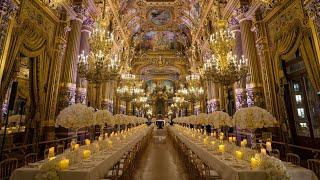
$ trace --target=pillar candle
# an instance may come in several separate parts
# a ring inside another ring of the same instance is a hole
[[[69,165],[69,161],[70,163],[69,159],[64,159],[60,161],[59,164],[60,169],[63,170],[68,169]]]
[[[55,151],[55,147],[50,147],[52,148],[49,148],[48,154],[48,158],[53,157],[55,156],[55,152],[53,151]]]
[[[79,150],[79,144],[75,144],[74,149],[75,151]]]
[[[225,145],[224,144],[220,144],[218,147],[219,152],[224,153],[225,151]]]
[[[90,145],[90,143],[91,143],[89,139],[85,139],[85,143],[86,145]]]
[[[250,164],[252,169],[256,169],[257,168],[259,164],[257,159],[253,157],[250,159]]]
[[[241,151],[235,151],[236,158],[238,159],[242,159],[243,157],[243,152]]]
[[[266,149],[269,151],[273,150],[272,149],[272,145],[270,141],[267,141],[266,144]]]
[[[231,144],[232,142],[232,137],[229,137],[228,139]]]
[[[91,153],[91,151],[89,150],[84,150],[83,153],[83,158],[86,159],[90,157]]]
[[[267,155],[266,150],[265,148],[261,148],[261,154],[263,155]]]

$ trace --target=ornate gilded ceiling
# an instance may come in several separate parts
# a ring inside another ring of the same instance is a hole
[[[144,68],[149,66],[158,69],[155,71],[163,71],[156,74],[171,74],[163,69],[176,68],[178,74],[186,73],[188,66],[187,52],[192,43],[192,33],[199,24],[200,16],[202,12],[201,3],[197,0],[121,0],[119,1],[115,1],[115,5],[118,9],[120,19],[122,27],[127,34],[126,35],[131,47],[134,47],[135,51],[135,55],[131,63],[133,70],[140,74],[145,72],[140,71]],[[150,77],[156,77],[155,73],[151,73]]]

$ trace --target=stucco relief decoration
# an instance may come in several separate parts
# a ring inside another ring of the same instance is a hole
[[[29,1],[25,1],[27,2],[23,3],[24,6],[21,11],[20,16],[21,22],[24,22],[22,21],[27,20],[35,24],[37,29],[39,29],[43,32],[46,32],[46,36],[48,40],[52,39],[55,25],[54,24],[53,22],[48,19],[40,9],[33,5],[33,3]]]
[[[312,0],[307,4],[306,4],[305,8],[307,11],[309,17],[313,19],[318,27],[318,31],[320,36],[320,0]]]
[[[287,32],[289,30],[287,29],[292,30],[292,28],[295,28],[297,20],[298,21],[303,21],[304,17],[302,6],[300,1],[296,1],[292,2],[289,2],[288,7],[286,6],[285,5],[283,11],[279,10],[280,14],[275,14],[275,18],[271,18],[271,19],[270,23],[266,23],[268,24],[267,30],[270,37],[270,44],[274,44],[275,43],[277,39],[281,38],[283,34]],[[281,26],[278,25],[281,24]]]

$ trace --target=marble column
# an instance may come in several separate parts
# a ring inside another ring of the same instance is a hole
[[[74,7],[74,11],[77,13],[77,17],[75,19],[71,20],[70,25],[71,30],[68,35],[68,40],[66,52],[64,60],[62,67],[62,71],[60,84],[59,91],[59,104],[58,109],[61,110],[66,107],[75,103],[76,86],[77,70],[78,57],[80,45],[81,31],[81,26],[82,28],[84,9],[79,5],[75,6]]]
[[[264,102],[263,89],[261,85],[261,69],[259,65],[259,61],[256,50],[254,33],[251,31],[252,25],[252,21],[245,17],[245,14],[249,8],[248,6],[244,5],[239,9],[239,14],[238,18],[240,27],[242,47],[244,57],[248,59],[248,64],[249,70],[248,68],[247,87],[246,85],[247,93],[247,102],[248,106],[257,106],[264,107]]]
[[[92,30],[92,26],[94,22],[93,19],[89,18],[88,18],[83,22],[81,30],[80,46],[79,49],[79,54],[82,53],[83,53],[86,55],[90,54],[89,53],[89,44],[88,40],[91,32]],[[75,99],[76,103],[81,103],[86,104],[87,94],[87,81],[83,78],[81,78],[78,74],[77,76],[76,87],[77,87],[76,91],[76,95]]]

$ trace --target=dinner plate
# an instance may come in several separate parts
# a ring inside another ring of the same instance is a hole
[[[232,164],[231,167],[233,167],[237,169],[244,169],[246,166],[242,164]]]

